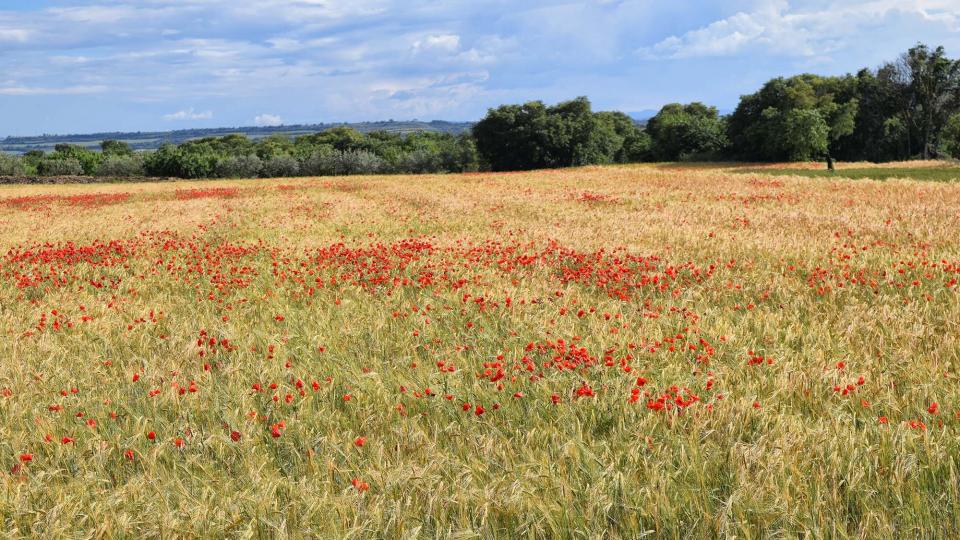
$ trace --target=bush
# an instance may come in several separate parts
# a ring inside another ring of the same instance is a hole
[[[96,176],[107,177],[131,177],[142,176],[145,174],[144,161],[142,157],[138,155],[113,155],[105,158],[96,171]]]
[[[381,171],[384,167],[385,163],[381,158],[374,154],[363,150],[336,152],[337,173],[342,175],[363,174],[375,174]]]
[[[337,151],[327,146],[323,146],[314,152],[301,163],[300,170],[301,174],[312,176],[347,175],[360,174],[374,174],[389,170],[388,163],[377,155],[367,151],[361,150]]]
[[[396,164],[396,172],[411,174],[418,174],[435,173],[441,170],[440,156],[438,154],[422,150],[415,150],[415,151],[402,154]]]
[[[21,158],[15,156],[0,152],[0,176],[17,176],[25,174],[25,167]]]
[[[313,152],[300,162],[300,173],[309,176],[327,176],[336,174],[336,165],[334,155],[336,152],[331,148],[327,146],[322,146]]]
[[[260,159],[255,155],[245,155],[243,156],[232,156],[219,160],[216,165],[216,176],[226,178],[255,178],[259,176],[263,165]]]
[[[103,160],[104,156],[102,153],[93,151],[85,147],[71,144],[57,144],[54,151],[49,157],[53,159],[64,160],[76,160],[81,166],[81,172],[77,174],[93,175]]]
[[[960,112],[950,117],[944,129],[942,137],[942,152],[954,159],[960,159]]]
[[[262,175],[269,178],[298,176],[300,170],[300,165],[294,157],[287,155],[278,155],[270,158],[263,163]]]
[[[47,176],[78,176],[84,174],[84,170],[79,160],[71,157],[72,158],[45,158],[39,163],[37,168],[40,175]]]
[[[144,153],[144,166],[146,174],[153,177],[164,177],[177,176],[180,172],[178,150],[176,146],[167,142],[155,151]]]

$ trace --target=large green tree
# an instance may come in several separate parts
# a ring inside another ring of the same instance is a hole
[[[922,157],[926,158],[936,154],[941,132],[953,112],[957,111],[960,100],[960,62],[948,59],[943,46],[932,50],[927,45],[919,44],[911,49],[901,57],[898,66],[907,85],[909,102],[906,116],[911,127],[916,132],[916,144]]]
[[[739,105],[728,121],[728,132],[732,145],[732,154],[741,159],[767,161],[808,160],[821,158],[835,153],[842,145],[842,138],[853,134],[859,105],[856,80],[853,76],[837,77],[824,77],[808,74],[787,78],[776,78],[765,84],[758,92],[742,97]]]
[[[725,132],[725,120],[719,116],[717,109],[698,102],[687,104],[674,103],[665,106],[646,124],[646,131],[650,136],[652,144],[652,157],[658,161],[676,161],[689,156],[700,156],[708,158],[715,156],[727,146],[727,138]]]
[[[593,112],[590,101],[584,96],[548,107],[538,100],[521,105],[505,105],[488,111],[487,115],[473,127],[473,134],[478,152],[485,164],[494,170],[521,170],[552,167],[563,167],[624,161],[636,158],[644,138],[629,118],[619,113]]]

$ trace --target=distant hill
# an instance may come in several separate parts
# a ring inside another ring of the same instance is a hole
[[[242,134],[254,139],[262,138],[275,134],[282,134],[293,137],[314,133],[341,126],[350,127],[364,133],[375,131],[385,131],[397,133],[406,133],[425,131],[458,134],[468,131],[474,123],[466,122],[432,121],[428,122],[414,121],[390,121],[375,122],[317,124],[259,127],[212,128],[154,132],[111,132],[87,134],[59,135],[46,135],[23,137],[10,137],[0,140],[0,151],[15,153],[22,153],[33,150],[52,151],[55,145],[63,143],[74,144],[97,149],[101,141],[110,139],[127,142],[133,149],[146,150],[159,148],[161,144],[168,143],[177,144],[194,139],[232,134]]]
[[[655,116],[658,112],[658,110],[648,109],[650,110],[644,110],[632,112],[625,113],[632,118],[637,124],[644,125],[651,118]]]

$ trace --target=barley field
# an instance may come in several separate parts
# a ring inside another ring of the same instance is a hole
[[[697,168],[629,166],[521,173],[0,187],[0,487],[0,530],[7,537],[475,538],[954,537],[960,534],[960,183],[809,178]]]

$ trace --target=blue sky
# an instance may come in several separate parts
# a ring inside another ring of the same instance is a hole
[[[537,0],[143,0],[1,0],[0,5],[0,136],[57,133],[396,119],[478,120],[490,106],[536,99],[552,102],[586,94],[597,108],[641,112],[674,101],[702,101],[732,110],[741,94],[753,91],[770,77],[807,72],[839,74],[891,60],[919,40],[946,46],[950,55],[960,56],[960,0],[689,0],[589,0],[577,2]]]

